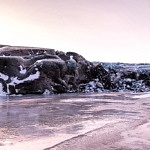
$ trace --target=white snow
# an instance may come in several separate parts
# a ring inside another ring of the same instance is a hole
[[[0,82],[0,96],[6,96],[6,94],[3,90],[3,86]]]
[[[16,76],[14,79],[13,77],[11,82],[10,85],[11,85],[23,83],[26,81],[32,81],[39,78],[40,74],[40,72],[38,71],[34,74],[32,74],[28,77],[22,80],[18,80]]]
[[[19,68],[20,66],[20,73],[25,74],[27,70],[23,68],[24,67],[20,65]]]
[[[11,78],[12,81],[8,84],[7,85],[7,93],[11,93],[9,91],[9,85],[14,85],[18,84],[23,83],[26,81],[32,81],[39,78],[40,74],[39,70],[38,72],[37,70],[36,74],[32,74],[28,77],[22,80],[18,80],[17,77],[13,78]]]
[[[1,82],[0,85],[0,96],[6,96],[6,94],[3,90],[3,86]],[[0,73],[0,78],[4,80],[4,81],[8,80],[9,77],[7,75]]]
[[[74,59],[73,58],[72,54],[70,57],[70,60]]]
[[[46,89],[43,94],[46,95],[48,95],[52,93],[47,89]]]
[[[9,77],[7,75],[0,73],[0,78],[4,80],[4,81],[8,80]]]
[[[22,80],[18,80],[17,77],[13,78],[11,78],[11,82],[8,84],[7,85],[7,93],[9,94],[10,93],[9,90],[9,85],[14,85],[15,86],[17,84],[24,83],[26,81],[32,81],[39,78],[40,74],[40,72],[38,71],[34,74],[32,74],[28,77]],[[3,87],[1,83],[0,84],[0,96],[3,96],[7,94],[3,91]],[[1,73],[0,74],[0,78],[2,78],[5,82],[9,77],[8,76]]]
[[[39,63],[43,61],[42,58],[41,60],[38,60],[34,63]]]

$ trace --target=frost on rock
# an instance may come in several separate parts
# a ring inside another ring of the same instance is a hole
[[[9,84],[10,85],[14,85],[18,84],[23,83],[26,81],[32,81],[39,78],[40,74],[40,72],[38,71],[34,74],[32,74],[28,77],[22,80],[19,80],[17,77],[13,78],[12,76],[11,81]]]
[[[104,67],[108,70],[111,77],[111,91],[117,91],[115,92],[124,91],[142,92],[145,92],[150,91],[150,65],[148,64],[129,64],[117,63],[113,63],[112,67],[110,69],[110,64],[108,63],[104,63]]]
[[[14,77],[11,77],[11,82],[7,84],[7,93],[10,94],[11,93],[9,89],[9,86],[14,86],[15,88],[15,85],[26,82],[27,81],[32,81],[39,78],[40,74],[40,72],[38,71],[34,74],[32,74],[28,77],[22,80],[20,80],[16,77],[12,78]],[[3,88],[1,84],[1,91],[0,96],[2,92],[3,95]],[[16,93],[18,92],[18,89],[15,89]]]
[[[97,79],[96,79],[92,81],[91,81],[88,83],[84,84],[80,84],[79,89],[79,91],[85,93],[100,92],[104,91],[104,88],[101,82]]]
[[[39,93],[42,94],[63,93],[82,92],[86,93],[93,92],[100,92],[107,91],[116,92],[123,91],[144,92],[150,91],[150,64],[133,64],[115,63],[111,63],[91,62],[87,60],[82,56],[76,53],[72,52],[68,52],[56,51],[53,49],[36,48],[26,47],[16,47],[8,46],[6,51],[1,50],[0,53],[0,96],[6,93],[11,94],[35,94]]]
[[[1,73],[0,74],[0,78],[4,80],[4,81],[8,80],[9,77],[8,76]]]
[[[25,74],[27,70],[23,68],[24,67],[20,65],[19,68],[20,68],[20,72],[21,74]]]
[[[46,88],[43,94],[44,95],[48,95],[52,93],[47,89]]]
[[[38,71],[37,70],[35,74],[31,74],[27,77],[21,80],[18,79],[18,77],[12,77],[10,76],[9,78],[9,76],[2,73],[0,73],[0,95],[4,95],[9,94],[11,93],[9,89],[10,86],[14,86],[15,88],[15,85],[26,82],[27,81],[32,81],[39,78],[40,76],[40,72]],[[19,68],[20,68],[20,72],[21,74],[25,74],[26,73],[26,69],[22,69],[24,68],[20,65]],[[15,90],[17,94],[17,89],[15,89]],[[5,87],[5,91],[4,89]]]
[[[3,91],[3,86],[0,82],[0,96],[6,96],[6,92]]]
[[[7,81],[9,78],[7,75],[0,73],[0,96],[5,96],[6,95],[6,91],[5,93],[4,88],[3,81]]]
[[[24,83],[26,81],[32,81],[39,78],[40,74],[40,72],[38,71],[34,74],[32,74],[28,77],[22,80],[18,80],[18,78],[17,77],[13,78],[12,79],[11,84],[14,84],[12,85],[17,84]]]

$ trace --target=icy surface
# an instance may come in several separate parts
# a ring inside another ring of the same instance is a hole
[[[110,93],[90,94],[61,94],[48,96],[42,95],[26,95],[19,97],[13,96],[9,96],[6,98],[1,98],[0,103],[0,150],[55,150],[87,150],[85,149],[98,150],[101,148],[103,150],[150,150],[150,114],[149,116],[150,103],[149,98],[137,100],[133,99],[133,97],[143,95],[148,95],[148,93],[122,93],[108,92]]]
[[[142,95],[144,94],[141,95],[137,95],[132,98],[149,98],[150,97],[150,93],[147,94]]]

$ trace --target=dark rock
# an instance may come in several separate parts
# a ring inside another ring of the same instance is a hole
[[[102,84],[105,89],[110,89],[112,86],[111,81],[111,77],[108,71],[106,71],[106,68],[105,70],[101,63],[96,64],[93,68],[93,70],[94,78],[98,78],[100,83],[102,83]]]
[[[78,87],[82,82],[87,83],[92,79],[91,73],[92,75],[92,70],[93,64],[80,55],[76,53],[71,52],[65,53],[60,51],[56,51],[52,49],[35,48],[27,47],[17,47],[5,46],[0,49],[0,82],[2,86],[2,90],[8,94],[25,94],[46,93],[55,93],[74,92],[78,91]]]
[[[113,63],[104,63],[103,66],[106,69],[108,69],[108,71],[111,77],[111,81],[113,86],[112,91],[127,91],[142,92],[146,92],[150,90],[149,78],[150,72],[150,65],[148,64],[133,64]]]
[[[26,56],[35,55],[42,54],[46,52],[46,53],[54,55],[56,54],[54,49],[41,48],[31,47],[15,46],[5,46],[7,45],[3,46],[2,47],[0,50],[0,56],[5,56],[3,55],[8,56]]]
[[[28,47],[19,47],[4,45],[0,45],[0,86],[1,94],[51,94],[55,93],[78,92],[92,92],[115,91],[127,91],[142,92],[150,90],[150,64],[134,64],[112,63],[100,63],[90,62],[82,56],[78,54],[73,52],[69,52],[65,53],[61,51],[56,51],[53,49],[40,48]]]

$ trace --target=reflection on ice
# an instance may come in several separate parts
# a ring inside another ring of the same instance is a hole
[[[150,97],[150,93],[146,94],[148,93],[145,94],[144,92],[142,95],[137,95],[132,98],[149,98]]]
[[[6,150],[17,150],[26,148],[27,144],[29,149],[33,149],[40,150],[46,147],[51,147],[59,143],[69,139],[75,137],[82,135],[86,135],[90,132],[109,125],[116,124],[119,122],[128,120],[132,121],[138,120],[143,117],[144,108],[147,112],[148,103],[150,103],[148,100],[144,99],[144,103],[147,103],[147,108],[143,104],[142,100],[132,100],[137,94],[125,93],[103,93],[99,94],[73,94],[51,95],[52,96],[44,95],[28,95],[20,97],[10,96],[5,97],[4,100],[0,100],[0,138],[4,146],[0,146],[0,150],[6,148]],[[11,142],[14,145],[10,145]],[[140,96],[139,94],[136,96]]]

